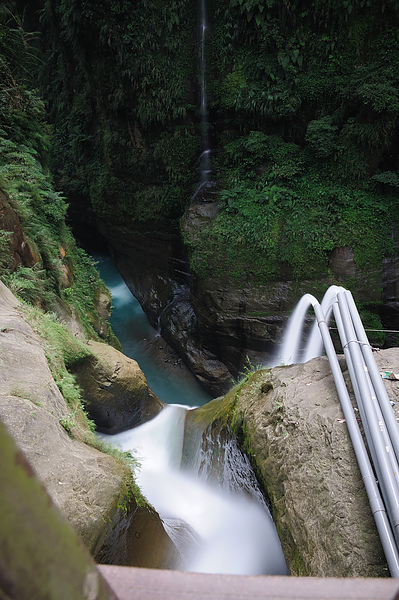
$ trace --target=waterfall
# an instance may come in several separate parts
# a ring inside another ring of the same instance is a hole
[[[211,154],[209,130],[210,127],[209,118],[206,79],[206,39],[208,24],[205,0],[200,0],[199,5],[199,22],[200,34],[199,57],[199,75],[200,97],[199,112],[200,120],[201,152],[198,162],[198,168],[200,177],[200,181],[193,196],[193,200],[199,195],[202,200],[206,200],[206,194],[210,192],[216,183],[210,179],[211,171]]]
[[[213,453],[206,450],[203,445],[198,447],[198,455],[190,468],[180,469],[182,453],[186,409],[180,405],[168,405],[154,419],[132,430],[111,436],[101,435],[108,442],[119,445],[123,450],[132,450],[141,464],[136,479],[145,496],[158,512],[164,524],[165,530],[178,548],[182,562],[176,568],[193,572],[211,573],[288,575],[277,532],[248,460],[230,440],[220,448],[218,477],[213,477],[214,469]],[[205,445],[209,447],[209,440],[205,440]],[[202,467],[198,473],[198,464]]]
[[[305,340],[304,329],[306,314],[309,308],[314,304],[315,298],[310,294],[305,294],[298,303],[288,322],[284,335],[278,357],[273,361],[273,365],[282,364],[288,365],[307,361],[318,356],[322,353],[323,344],[317,321],[313,317],[313,324],[307,340]],[[321,303],[321,308],[328,324],[332,311],[332,305],[336,298],[336,294],[345,289],[339,286],[330,286],[324,296]]]
[[[180,552],[181,562],[176,568],[192,571],[212,573],[263,574],[286,575],[287,570],[279,539],[268,508],[248,460],[232,439],[214,439],[201,433],[192,442],[191,456],[182,463],[184,428],[188,407],[182,404],[202,404],[211,398],[200,395],[194,381],[188,386],[183,379],[176,385],[159,365],[149,365],[147,346],[153,347],[157,333],[148,325],[143,323],[144,315],[109,258],[96,255],[102,277],[112,292],[114,308],[111,321],[115,333],[121,341],[124,353],[138,359],[151,385],[162,379],[162,385],[156,386],[158,396],[169,404],[153,419],[136,428],[111,436],[99,434],[101,438],[126,450],[131,450],[141,464],[136,479],[144,494],[161,516],[165,530]],[[141,344],[131,345],[131,339],[138,333],[143,336],[144,352]],[[151,371],[161,372],[158,378],[148,377]]]

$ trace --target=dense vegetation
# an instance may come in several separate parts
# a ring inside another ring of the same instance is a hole
[[[201,276],[212,271],[217,277],[228,270],[239,279],[250,274],[260,282],[283,277],[301,279],[327,273],[329,252],[335,247],[348,246],[354,248],[357,267],[380,263],[383,256],[393,251],[392,225],[398,222],[397,196],[399,185],[398,159],[399,57],[398,23],[399,7],[398,2],[376,2],[356,0],[297,1],[267,0],[222,0],[213,3],[214,19],[208,61],[213,76],[208,77],[214,114],[216,145],[224,150],[215,158],[221,190],[222,211],[215,221],[193,242],[193,266]],[[206,256],[199,248],[208,249]]]
[[[42,89],[49,103],[51,120],[54,124],[53,167],[63,190],[75,200],[90,201],[98,216],[113,223],[131,223],[139,221],[175,219],[181,215],[193,180],[192,167],[198,154],[198,137],[195,115],[196,58],[193,37],[196,16],[195,5],[191,0],[155,1],[114,0],[104,6],[93,0],[75,1],[47,0],[43,13],[44,41],[46,52],[46,66]]]
[[[207,83],[210,100],[213,145],[219,149],[213,161],[222,202],[220,215],[194,240],[188,240],[193,271],[198,276],[212,273],[216,278],[227,271],[238,281],[248,277],[265,282],[271,279],[317,277],[328,272],[328,257],[333,247],[353,246],[358,267],[380,262],[393,248],[393,223],[398,223],[396,196],[399,186],[398,162],[398,32],[399,9],[396,1],[346,0],[209,0],[207,4],[210,28],[207,38]],[[143,227],[171,229],[190,202],[196,182],[196,164],[200,145],[197,114],[198,98],[198,46],[196,2],[185,0],[165,2],[113,0],[107,9],[91,1],[73,2],[46,0],[42,15],[46,64],[43,91],[50,107],[49,116],[54,124],[53,167],[61,187],[74,204],[89,200],[99,218],[133,229]]]
[[[4,282],[24,300],[53,313],[62,305],[71,315],[74,310],[88,336],[98,337],[94,327],[98,317],[95,306],[98,294],[106,289],[89,257],[77,246],[65,219],[67,208],[65,198],[54,188],[52,175],[49,168],[51,140],[51,129],[46,117],[44,103],[33,83],[41,65],[38,55],[32,42],[32,36],[24,32],[18,21],[12,18],[8,11],[4,10],[0,26],[0,187],[18,218],[26,241],[30,245],[35,256],[35,265],[28,266],[15,261],[11,253],[10,240],[11,232],[2,230],[0,241],[0,273]]]
[[[352,246],[358,268],[371,269],[393,252],[399,218],[396,197],[399,186],[398,144],[399,74],[399,6],[396,0],[208,0],[207,73],[212,143],[215,150],[213,164],[221,210],[214,220],[187,240],[194,277],[221,277],[228,273],[238,286],[245,280],[257,284],[280,279],[333,278],[329,269],[329,255],[335,247]],[[26,53],[22,62],[19,48],[28,36],[14,21],[12,35],[20,35],[19,45],[1,47],[4,57],[14,53],[13,68],[39,73],[41,96],[46,101],[46,121],[41,98],[27,87],[14,103],[30,96],[23,113],[28,133],[19,134],[21,114],[15,111],[6,126],[14,131],[14,138],[7,138],[7,155],[22,151],[11,145],[24,143],[30,150],[20,169],[51,171],[76,215],[89,205],[103,222],[124,226],[127,236],[132,230],[179,230],[179,220],[190,203],[198,180],[197,165],[200,143],[198,108],[198,66],[199,44],[197,3],[190,0],[113,0],[106,4],[92,1],[38,0],[32,4],[19,0],[9,3],[15,15],[30,7],[38,10],[34,19],[29,12],[26,25],[42,30],[35,42],[36,54]],[[48,214],[56,239],[63,239],[64,200],[51,189],[36,195],[35,214]],[[51,152],[47,133],[52,125]],[[28,59],[37,63],[35,67],[27,66]]]
[[[100,339],[98,332],[101,319],[97,311],[98,294],[107,291],[90,257],[78,247],[65,220],[67,205],[62,195],[54,189],[49,167],[51,139],[51,129],[46,119],[44,104],[33,85],[40,63],[30,35],[26,34],[17,21],[5,10],[0,16],[0,192],[3,212],[12,211],[20,223],[26,244],[32,248],[33,264],[27,265],[13,254],[11,241],[14,231],[0,229],[0,278],[22,301],[25,316],[41,339],[53,376],[71,411],[67,418],[59,420],[68,432],[98,448],[120,456],[116,450],[108,448],[94,436],[94,423],[88,420],[83,409],[80,391],[72,374],[73,366],[90,353],[88,347],[59,322],[69,317],[79,323],[80,339]],[[115,345],[119,345],[107,322],[102,322],[102,335]]]

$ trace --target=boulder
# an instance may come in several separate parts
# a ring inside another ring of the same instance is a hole
[[[204,440],[211,434],[219,436],[222,428],[234,429],[241,447],[246,450],[269,497],[275,522],[289,569],[292,575],[327,577],[373,577],[390,576],[337,394],[327,358],[321,357],[306,363],[258,371],[224,397],[190,412],[188,416],[184,451],[187,459],[194,452],[189,441],[191,435],[200,442],[200,431]],[[376,361],[380,369],[399,373],[399,348],[375,352]],[[389,397],[396,403],[399,398],[399,381],[384,380]],[[346,364],[342,358],[341,365],[345,379],[349,381]]]
[[[0,532],[0,594],[3,599],[54,598],[61,590],[64,597],[79,600],[116,600],[115,596],[102,578],[93,560],[77,535],[56,508],[35,475],[30,465],[7,431],[4,425],[0,421],[0,474],[2,485],[0,497],[0,513],[2,517]]]
[[[116,349],[103,343],[91,341],[86,343],[94,355],[79,362],[74,369],[77,381],[81,389],[85,408],[90,418],[95,421],[98,431],[109,434],[114,434],[129,429],[153,418],[163,408],[164,404],[151,390],[144,375],[136,361],[126,356]]]
[[[76,439],[72,439],[61,423],[74,422],[74,417],[54,381],[40,340],[25,320],[17,300],[0,281],[0,420],[4,423],[56,506],[73,527],[97,561],[106,553],[109,559],[134,566],[161,567],[179,559],[179,554],[164,530],[159,516],[142,497],[132,497],[132,475],[130,470],[123,462]]]

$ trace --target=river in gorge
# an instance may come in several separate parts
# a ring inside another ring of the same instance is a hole
[[[145,374],[150,387],[167,406],[153,419],[133,429],[111,436],[100,434],[103,439],[133,453],[139,459],[140,467],[134,475],[144,494],[160,515],[166,531],[179,550],[181,561],[177,568],[194,572],[217,573],[286,575],[287,570],[277,533],[265,500],[247,458],[239,449],[233,440],[223,440],[218,449],[218,477],[214,476],[215,458],[208,455],[200,440],[189,460],[185,457],[185,468],[181,469],[185,418],[187,411],[204,404],[211,399],[169,350],[160,335],[149,323],[137,300],[133,297],[110,258],[103,255],[94,255],[98,270],[111,291],[114,308],[111,319],[113,330],[121,342],[124,353],[137,361]],[[207,440],[206,448],[212,447],[211,440]]]

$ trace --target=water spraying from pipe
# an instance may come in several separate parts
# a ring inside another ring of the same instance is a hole
[[[300,346],[302,339],[306,313],[310,307],[314,305],[317,301],[315,297],[310,294],[305,294],[298,303],[288,322],[282,343],[281,349],[275,362],[275,364],[293,364],[299,362],[300,354]]]
[[[298,303],[288,322],[284,335],[278,357],[274,362],[274,366],[277,364],[293,364],[307,361],[313,358],[320,356],[323,350],[323,343],[319,328],[317,321],[312,314],[313,325],[306,341],[304,331],[307,310],[312,307],[319,303],[316,298],[310,294],[305,294]],[[337,293],[345,289],[340,286],[333,285],[329,287],[324,296],[321,303],[321,308],[327,323],[328,323],[331,317],[334,303],[337,303]]]
[[[315,319],[307,344],[305,351],[302,358],[302,362],[306,362],[311,359],[320,356],[323,350],[323,343],[318,324],[316,319]],[[321,307],[327,323],[328,325],[332,314],[333,306],[337,301],[337,293],[344,290],[344,287],[334,285],[329,287],[324,296],[321,303]]]

